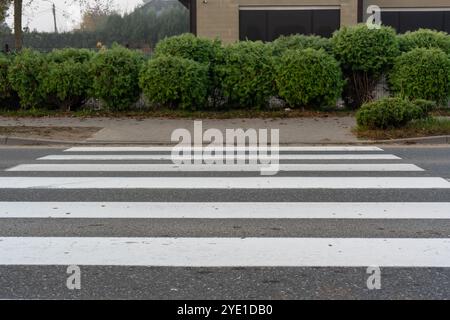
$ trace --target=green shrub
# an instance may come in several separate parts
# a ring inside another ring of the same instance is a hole
[[[389,27],[381,27],[381,29],[370,29],[364,24],[354,26],[344,27],[334,33],[332,40],[334,54],[340,63],[345,75],[348,80],[344,98],[348,106],[355,108],[359,107],[363,103],[373,99],[373,92],[382,75],[391,67],[395,59],[399,54],[399,46],[395,30]]]
[[[220,88],[231,106],[246,108],[261,107],[267,104],[268,99],[275,94],[275,80],[274,82],[275,67],[274,58],[272,57],[270,48],[261,42],[242,41],[231,45],[225,48],[223,64],[216,67],[216,72],[220,79]]]
[[[221,99],[220,94],[217,89],[220,85],[220,80],[216,72],[216,66],[222,64],[223,60],[223,49],[221,41],[217,39],[215,40],[197,37],[191,34],[182,34],[184,35],[175,36],[163,39],[157,45],[155,49],[155,57],[164,56],[174,56],[192,60],[204,64],[208,66],[208,96],[210,96],[214,105]]]
[[[139,99],[140,94],[139,83],[139,74],[144,60],[142,55],[138,52],[129,50],[119,46],[114,46],[112,49],[102,50],[92,58],[90,71],[93,78],[93,92],[94,96],[103,100],[109,108],[118,110],[128,108]]]
[[[291,50],[286,52],[281,58],[277,73],[276,80],[279,96],[285,100],[290,106],[300,106],[315,105],[313,106],[333,105],[341,95],[344,83],[341,70],[337,61],[323,50],[308,49],[304,50]]]
[[[93,58],[94,52],[90,50],[86,49],[67,48],[61,49],[51,51],[47,56],[47,59],[51,62],[60,63],[65,62],[69,60],[79,63],[83,63],[88,62]]]
[[[380,29],[369,29],[364,23],[356,26],[343,27],[333,35],[332,39],[333,49],[336,56],[341,62],[344,69],[354,71],[362,71],[371,74],[380,74],[388,68],[393,62],[395,58],[399,53],[399,46],[396,37],[395,29],[388,27],[383,27]]]
[[[179,107],[193,109],[196,107],[201,107],[205,104],[207,96],[208,82],[208,70],[207,66],[191,60],[173,56],[159,56],[159,57],[149,60],[143,69],[140,76],[140,85],[145,96],[151,103],[168,106],[174,108]]]
[[[419,106],[407,100],[398,97],[394,98],[385,98],[377,101],[364,104],[356,115],[357,124],[361,127],[371,129],[381,129],[398,128],[404,126],[413,120],[423,119],[425,116]]]
[[[155,56],[175,56],[187,59],[190,59],[200,63],[211,63],[216,60],[218,55],[220,55],[221,47],[221,42],[218,40],[213,40],[197,37],[192,34],[185,34],[177,36],[169,37],[162,40],[158,43],[155,49]]]
[[[87,100],[89,96],[88,94],[91,87],[92,81],[89,70],[89,65],[86,63],[75,62],[69,59],[68,61],[59,63],[51,62],[48,66],[42,81],[42,90],[48,97],[52,97],[55,99],[55,103],[60,109],[69,110],[73,110],[79,107]]]
[[[11,64],[8,73],[8,78],[12,87],[17,93],[20,99],[21,107],[24,108],[33,108],[45,103],[45,97],[42,91],[41,85],[43,68],[44,70],[46,63],[45,56],[39,52],[27,49],[23,49],[20,53],[16,55]]]
[[[92,83],[92,79],[89,68],[90,59],[93,57],[93,52],[85,49],[78,49],[68,48],[70,49],[55,50],[47,55],[47,63],[42,72],[42,81],[41,85],[42,91],[47,100],[61,109],[68,110],[75,109],[83,104],[88,98]]]
[[[13,109],[19,109],[20,105],[19,99],[16,92],[13,89],[8,78],[8,71],[11,64],[11,57],[0,54],[0,107],[4,108]]]
[[[398,35],[399,39],[400,48],[402,52],[407,52],[417,48],[437,48],[442,50],[448,54],[450,54],[450,35],[446,33],[428,29],[422,29],[412,32],[408,32],[402,35]]]
[[[389,80],[392,91],[399,94],[404,97],[410,99],[424,99],[437,102],[439,104],[447,105],[450,94],[450,59],[441,49],[430,49],[418,48],[403,54],[397,58],[393,69],[390,74]]]
[[[418,107],[417,111],[420,112],[413,118],[418,119],[424,119],[430,117],[431,112],[437,108],[437,104],[433,101],[426,100],[422,99],[418,99],[411,102],[416,106],[417,107]]]
[[[6,99],[10,97],[12,93],[12,88],[9,82],[8,77],[8,71],[11,61],[6,57],[2,55],[0,55],[0,101]]]
[[[317,36],[313,36],[303,35],[295,34],[297,35],[282,36],[268,44],[272,48],[274,56],[280,56],[284,54],[288,50],[301,50],[310,48],[318,50],[322,49],[329,53],[333,53],[332,45],[330,39]]]

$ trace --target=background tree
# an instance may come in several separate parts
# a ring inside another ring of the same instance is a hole
[[[7,10],[9,9],[11,2],[11,0],[0,0],[0,22],[4,22],[4,21],[7,16]]]
[[[110,15],[114,13],[113,8],[113,4],[112,0],[96,0],[91,2],[84,0],[80,0],[83,9],[82,20],[80,24],[79,29],[83,31],[94,31],[102,26],[106,21]]]
[[[72,31],[56,33],[52,32],[40,32],[33,30],[25,32],[22,27],[23,46],[36,49],[40,51],[49,51],[53,49],[70,47],[81,48],[96,48],[96,44],[100,42],[109,47],[115,42],[131,48],[143,49],[147,52],[153,48],[160,39],[170,36],[189,32],[189,12],[179,1],[153,1],[138,7],[133,11],[122,15],[117,12],[111,2],[107,7],[104,2],[102,7],[94,6],[94,1],[87,6],[80,0],[67,0],[67,5],[75,1],[81,5],[82,12],[90,13],[95,17],[95,22],[91,23],[87,19],[83,19],[78,27]],[[15,35],[4,33],[0,39],[0,48],[7,44],[14,44]],[[30,0],[23,0],[24,11],[29,9]]]
[[[112,6],[113,0],[65,0],[66,3],[73,3],[77,2],[80,4],[80,8],[85,11],[87,21],[98,21],[92,18],[104,15],[110,11]],[[24,1],[22,0],[0,0],[2,3],[0,6],[0,10],[5,7],[5,8],[9,7],[11,1],[15,2],[14,3],[14,24],[15,46],[16,50],[21,50],[23,46],[23,30],[22,21]],[[30,5],[34,0],[26,0],[24,5]]]
[[[11,33],[11,31],[9,27],[6,23],[5,20],[7,16],[7,12],[11,4],[11,0],[0,0],[0,34],[7,34]]]

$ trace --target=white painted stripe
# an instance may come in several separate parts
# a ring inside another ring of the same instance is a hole
[[[0,177],[0,188],[7,189],[450,189],[450,182],[442,178],[418,177],[293,177],[249,177],[243,178],[225,177],[131,177],[17,177]]]
[[[172,154],[137,154],[133,155],[119,154],[65,154],[63,155],[50,155],[39,158],[36,160],[47,161],[135,161],[158,160],[163,160],[172,161]],[[400,157],[390,154],[279,154],[278,156],[279,160],[400,160]],[[246,159],[250,160],[261,159],[271,159],[270,155],[266,156],[251,154],[239,154],[241,155],[228,156],[224,155],[220,156],[188,157],[179,157],[176,159],[185,160],[195,159],[212,160],[225,160],[230,159],[241,160]]]
[[[268,167],[268,165],[258,164],[237,164],[225,165],[221,164],[213,165],[199,164],[201,165],[186,164],[182,165],[172,164],[23,164],[8,169],[5,171],[36,172],[36,171],[43,172],[205,172],[256,172]],[[283,171],[334,172],[347,171],[366,172],[415,172],[424,170],[412,164],[401,164],[398,163],[394,164],[279,164],[273,168],[277,171]]]
[[[280,147],[277,149],[281,152],[297,151],[295,152],[326,152],[363,151],[384,151],[378,147],[366,146],[306,146],[304,147]],[[63,151],[68,152],[171,152],[174,147],[73,147]],[[252,151],[271,150],[270,146],[266,148],[262,147],[224,147],[223,150],[228,151],[232,150],[237,151]],[[205,148],[199,147],[192,147],[191,150],[195,152],[201,152],[205,150]]]
[[[392,267],[450,267],[450,239],[347,238],[172,238],[101,238],[87,237],[83,238],[63,237],[54,238],[36,237],[2,237],[0,241],[0,265],[99,265],[142,266],[195,267],[356,267],[369,266]]]
[[[285,202],[278,203],[268,202],[243,202],[239,203],[233,202],[218,203],[212,202],[125,202],[0,202],[0,218],[87,218],[116,219],[128,218],[137,219],[181,219],[185,218],[194,219],[450,219],[450,202],[434,203],[399,203],[341,202],[320,203],[302,202],[293,203]]]

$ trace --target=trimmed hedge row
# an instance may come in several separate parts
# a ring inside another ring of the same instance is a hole
[[[22,109],[40,107],[73,110],[79,108],[91,97],[102,99],[109,109],[119,110],[128,108],[139,99],[141,90],[138,81],[144,57],[136,51],[132,51],[115,45],[112,49],[101,51],[97,53],[83,49],[68,49],[56,50],[46,55],[32,50],[26,49],[14,56],[0,59],[1,72],[0,79],[0,88],[2,88],[1,102],[5,96],[2,91],[8,89],[11,94],[17,93]]]
[[[290,107],[317,107],[334,105],[339,97],[343,97],[347,105],[356,109],[366,102],[373,100],[373,93],[382,76],[387,74],[392,91],[407,98],[433,100],[440,104],[447,104],[449,95],[449,81],[445,79],[445,74],[450,74],[445,66],[448,59],[443,53],[431,52],[431,50],[444,50],[450,36],[444,33],[428,30],[421,30],[398,37],[391,27],[372,30],[362,25],[341,28],[329,39],[314,36],[294,35],[280,38],[271,43],[254,42],[246,41],[223,47],[218,41],[200,39],[188,34],[170,38],[160,42],[156,49],[156,56],[176,56],[203,64],[208,67],[208,99],[193,99],[189,97],[184,100],[197,102],[195,106],[183,103],[181,107],[204,108],[201,102],[206,101],[206,106],[217,106],[210,102],[219,96],[222,107],[259,108],[266,106],[271,96],[277,96],[285,100]],[[403,70],[409,55],[413,55],[417,48],[423,48],[421,64],[409,64],[410,73]],[[441,68],[438,79],[431,81],[424,70],[434,70],[426,66],[439,62],[437,68]],[[412,84],[407,88],[401,84],[406,82]],[[420,78],[411,81],[414,73]],[[146,94],[149,100],[154,99]]]
[[[450,56],[448,52],[450,35],[440,32],[423,30],[398,36],[392,28],[386,27],[370,30],[364,25],[340,28],[330,40],[315,36],[294,35],[280,38],[271,43],[245,41],[225,46],[218,41],[199,38],[189,34],[168,38],[160,42],[156,48],[154,56],[148,59],[138,52],[117,46],[95,53],[88,50],[66,49],[43,54],[30,50],[25,50],[14,56],[0,57],[0,102],[17,95],[22,108],[50,107],[70,110],[78,108],[90,98],[101,99],[109,109],[120,110],[130,108],[143,94],[151,105],[190,109],[225,108],[265,108],[272,97],[280,97],[291,107],[310,107],[333,106],[341,96],[349,107],[357,108],[373,99],[372,94],[381,77],[387,75],[391,89],[396,94],[408,99],[421,99],[432,100],[439,104],[447,104],[450,94]]]
[[[341,94],[343,81],[338,62],[332,56],[321,49],[289,50],[278,59],[274,57],[272,47],[261,42],[246,41],[223,47],[217,40],[199,39],[191,35],[183,35],[163,40],[156,49],[154,56],[146,61],[141,54],[118,46],[96,53],[86,50],[67,49],[54,51],[46,55],[32,50],[24,50],[10,59],[4,58],[0,61],[0,82],[3,91],[10,90],[17,92],[22,108],[36,108],[42,106],[67,110],[74,110],[78,108],[91,97],[101,99],[109,109],[122,110],[131,106],[137,101],[142,93],[151,105],[174,108],[195,109],[211,108],[215,106],[214,99],[221,101],[215,105],[224,108],[264,108],[271,97],[279,95],[285,97],[291,107],[302,106],[334,105]],[[293,59],[292,64],[286,64],[283,59]],[[297,75],[301,79],[295,79],[292,75]]]

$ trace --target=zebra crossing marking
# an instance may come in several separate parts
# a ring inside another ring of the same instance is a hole
[[[432,202],[428,203],[414,202],[281,202],[0,202],[0,218],[45,218],[94,219],[450,219],[450,202]]]
[[[290,146],[292,147],[279,147],[275,149],[281,152],[321,152],[362,151],[384,151],[381,148],[373,146],[310,146],[296,147]],[[74,147],[64,150],[64,152],[172,152],[174,148],[172,147],[159,147],[155,146],[151,147],[139,147]],[[252,146],[242,147],[236,146],[238,147],[224,147],[222,148],[225,152],[230,151],[269,151],[273,149],[270,147],[262,147]],[[194,152],[201,152],[207,149],[203,147],[191,147],[190,149]]]
[[[124,164],[91,164],[27,164],[19,165],[8,169],[5,171],[38,172],[200,172],[205,171],[228,172],[252,172],[259,171],[268,165],[262,164],[213,164],[211,165],[201,164]],[[277,164],[277,171],[292,171],[339,172],[343,171],[372,172],[417,172],[425,170],[413,164],[394,163],[388,164],[378,164]]]
[[[450,189],[450,182],[443,178],[431,177],[268,177],[193,177],[78,177],[0,177],[0,188],[7,189]]]
[[[36,160],[43,161],[84,161],[88,160],[97,161],[128,161],[163,160],[172,161],[172,155],[168,154],[135,154],[131,155],[123,154],[71,154],[64,154],[62,155],[50,155],[39,158]],[[278,154],[278,160],[401,160],[400,157],[390,154]],[[270,157],[250,154],[246,155],[240,155],[224,156],[220,157],[214,156],[203,156],[198,158],[203,160],[230,159],[241,160],[270,159]],[[189,158],[180,156],[176,159],[191,159],[189,156]]]
[[[88,265],[131,266],[188,267],[360,267],[373,265],[383,267],[450,267],[450,239],[413,239],[391,238],[189,238],[123,238],[95,237],[0,237],[0,265]]]

